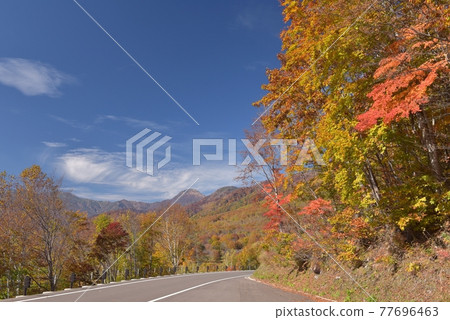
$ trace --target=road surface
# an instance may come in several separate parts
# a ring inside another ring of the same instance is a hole
[[[236,271],[234,272],[219,272],[168,276],[126,281],[102,285],[98,285],[87,288],[74,289],[24,297],[20,297],[2,301],[41,302],[71,302],[75,301],[84,302],[202,302],[237,302],[241,301],[250,302],[282,302],[311,301],[308,297],[284,291],[249,279],[253,271]]]

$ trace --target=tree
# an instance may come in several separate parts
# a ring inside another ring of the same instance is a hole
[[[21,183],[17,186],[16,195],[22,218],[21,222],[23,226],[28,226],[24,233],[26,233],[29,241],[26,246],[30,248],[33,260],[26,265],[32,266],[34,263],[38,267],[45,266],[45,274],[51,291],[55,290],[67,257],[68,250],[67,245],[70,223],[68,215],[59,196],[59,187],[52,179],[42,172],[39,166],[34,165],[20,173]],[[32,271],[37,273],[37,268]]]
[[[450,89],[448,52],[449,38],[449,24],[446,18],[448,8],[432,1],[425,3],[418,1],[412,1],[404,12],[406,17],[399,21],[399,30],[396,34],[395,40],[386,48],[387,56],[380,61],[378,68],[372,77],[379,81],[367,96],[374,101],[368,111],[359,115],[356,129],[364,131],[376,125],[379,118],[387,124],[409,118],[417,122],[419,137],[428,154],[430,166],[437,179],[444,180],[442,165],[444,158],[440,158],[436,132],[438,128],[446,128],[439,123],[448,121],[447,107]]]
[[[184,209],[179,205],[175,205],[168,211],[167,211],[161,222],[161,235],[159,243],[164,250],[171,264],[174,268],[179,266],[185,253],[186,253],[189,246],[189,233],[191,229],[189,217]]]
[[[117,276],[118,268],[116,262],[121,257],[128,245],[130,240],[128,233],[125,231],[120,222],[111,222],[109,225],[101,230],[96,239],[93,249],[93,255],[103,265],[103,272],[110,271],[110,279],[115,280]]]
[[[93,219],[93,223],[94,223],[97,234],[98,234],[112,222],[112,220],[111,216],[106,213],[101,213]]]
[[[69,255],[64,267],[65,271],[65,275],[68,279],[72,273],[75,273],[77,281],[88,283],[92,280],[90,276],[91,272],[95,271],[95,264],[90,255],[92,244],[93,235],[95,234],[94,227],[92,220],[88,219],[87,213],[73,212],[68,212],[71,227],[68,231],[68,241]]]
[[[284,175],[282,174],[283,164],[282,158],[288,158],[287,151],[283,155],[283,151],[278,152],[267,142],[269,133],[264,128],[258,121],[252,131],[247,131],[246,134],[247,139],[252,146],[260,146],[258,153],[261,157],[258,162],[257,159],[249,162],[241,168],[241,173],[238,179],[251,184],[256,184],[259,177],[264,179],[260,187],[264,188],[265,195],[265,204],[269,209],[265,214],[270,220],[266,227],[269,229],[274,229],[282,230],[287,218],[280,206],[289,202],[290,195],[284,195]],[[243,151],[243,158],[250,159],[250,151]],[[261,158],[265,162],[261,164]]]
[[[142,267],[147,267],[151,269],[153,268],[155,261],[154,257],[156,249],[155,248],[157,241],[161,234],[160,230],[161,226],[159,222],[160,221],[156,221],[157,217],[156,213],[152,212],[148,212],[150,213],[140,214],[138,218],[139,223],[141,232],[145,232],[142,236],[137,244],[138,246],[137,253]]]

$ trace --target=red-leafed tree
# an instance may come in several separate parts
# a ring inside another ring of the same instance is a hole
[[[116,278],[118,269],[116,263],[114,263],[120,256],[126,248],[130,241],[128,233],[127,233],[119,222],[111,222],[108,226],[101,230],[95,241],[93,252],[94,257],[101,263],[104,271],[108,269],[110,270],[110,274],[112,281]]]
[[[299,222],[305,232],[302,235],[301,241],[305,247],[308,242],[307,247],[311,248],[320,249],[314,242],[317,242],[325,246],[324,242],[330,238],[331,226],[328,221],[328,219],[334,212],[331,202],[320,198],[319,198],[309,202],[309,203],[298,212]]]
[[[285,208],[284,207],[290,202],[291,196],[290,194],[284,195],[278,192],[274,192],[274,190],[268,182],[264,186],[264,191],[267,195],[265,198],[265,204],[269,210],[264,214],[271,220],[266,224],[265,228],[269,230],[273,230],[282,231],[282,227],[283,223],[286,219],[287,214],[284,212]]]
[[[357,130],[364,131],[375,126],[380,118],[386,124],[410,117],[428,154],[432,171],[439,180],[445,180],[436,139],[436,120],[445,123],[448,116],[449,65],[448,56],[449,35],[448,20],[448,8],[431,2],[411,1],[415,18],[406,20],[410,23],[402,27],[397,34],[394,42],[386,48],[387,56],[379,62],[379,67],[374,74],[374,78],[379,81],[368,95],[373,101],[372,106],[364,113],[357,117],[359,122],[356,126]]]

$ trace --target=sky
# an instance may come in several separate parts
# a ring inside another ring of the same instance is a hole
[[[237,150],[244,148],[239,141],[261,111],[251,105],[265,94],[260,85],[267,83],[266,69],[280,66],[276,56],[281,48],[280,33],[283,27],[281,8],[277,0],[182,1],[102,0],[1,0],[0,8],[0,170],[16,175],[35,163],[55,179],[61,179],[63,189],[85,198],[114,201],[124,199],[150,202],[169,198],[190,187],[207,194],[223,186],[236,185],[237,168],[224,161],[209,160],[202,157],[200,166],[193,166],[193,139],[223,139],[226,159],[228,139],[237,139]],[[154,154],[157,161],[165,157],[165,147],[170,146],[171,161],[152,176],[126,166],[126,141],[144,129],[172,138]],[[204,147],[201,151],[206,154],[214,151],[214,147]]]

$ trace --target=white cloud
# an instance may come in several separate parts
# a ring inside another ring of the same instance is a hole
[[[78,122],[79,121],[76,121],[68,119],[58,116],[54,115],[50,115],[51,118],[57,121],[76,129],[87,130],[93,129],[92,128],[93,126]]]
[[[153,129],[161,130],[165,130],[169,129],[165,126],[163,126],[152,121],[140,119],[130,118],[132,117],[126,117],[111,115],[101,115],[103,116],[98,116],[95,122],[98,123],[102,123],[106,120],[119,122],[123,122],[124,123],[130,127],[137,128],[145,128],[145,127]]]
[[[40,62],[18,58],[0,58],[0,82],[4,85],[12,87],[20,91],[24,94],[29,96],[44,95],[55,97],[60,95],[59,87],[64,83],[68,83],[73,81],[72,77],[63,73],[48,65]]]
[[[199,181],[192,187],[206,194],[220,187],[237,184],[233,180],[236,175],[236,170],[233,166],[221,165],[211,165],[193,166],[189,165],[181,168],[162,168],[155,177],[150,176],[125,166],[125,153],[108,153],[99,149],[77,149],[63,155],[59,158],[58,167],[65,179],[77,184],[87,185],[91,184],[104,186],[104,190],[108,189],[108,199],[112,199],[111,190],[115,190],[116,200],[126,198],[130,200],[150,200],[171,198],[181,191],[186,189],[199,177]],[[92,190],[91,198],[100,198],[96,194]],[[83,196],[88,196],[85,191]]]
[[[68,144],[57,142],[52,142],[42,141],[43,144],[48,147],[53,148],[57,148],[66,147],[67,145]]]

